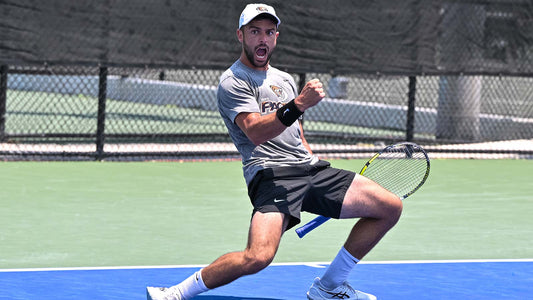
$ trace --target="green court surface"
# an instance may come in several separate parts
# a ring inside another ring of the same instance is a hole
[[[226,162],[0,162],[0,201],[1,205],[0,232],[0,269],[22,268],[179,265],[207,264],[223,253],[242,249],[245,245],[251,210],[239,161]],[[404,202],[404,213],[399,223],[364,260],[370,261],[409,260],[491,259],[533,258],[533,160],[433,160],[429,180],[423,188]],[[335,255],[349,231],[354,220],[332,220],[300,240],[291,229],[284,237],[275,262],[328,262]],[[359,170],[364,160],[330,160],[335,167]],[[303,222],[310,220],[314,215],[304,214]]]

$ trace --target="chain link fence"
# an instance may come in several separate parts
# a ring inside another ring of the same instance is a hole
[[[327,98],[304,114],[304,128],[308,142],[322,156],[358,157],[394,141],[407,140],[423,144],[432,154],[447,157],[493,157],[532,158],[533,153],[533,6],[527,1],[407,1],[401,4],[386,0],[375,2],[367,11],[359,1],[339,2],[354,9],[345,11],[334,5],[322,13],[316,9],[321,2],[306,2],[308,9],[299,8],[298,3],[272,3],[278,10],[283,23],[277,52],[272,64],[289,72],[300,86],[312,78],[319,78],[326,86]],[[238,16],[246,2],[232,0],[220,11],[222,16],[208,18],[201,8],[210,7],[207,14],[213,14],[211,1],[177,1],[171,4],[159,0],[149,5],[134,0],[129,6],[119,1],[96,1],[91,5],[52,0],[62,16],[82,28],[84,20],[96,13],[100,30],[85,30],[79,35],[56,24],[44,26],[43,34],[53,30],[62,34],[52,39],[24,40],[18,44],[10,34],[16,26],[29,28],[28,20],[17,25],[17,8],[0,3],[6,21],[0,25],[5,28],[0,48],[9,50],[0,55],[0,158],[7,160],[39,159],[68,160],[126,160],[222,158],[235,158],[239,156],[230,140],[216,106],[216,90],[220,75],[238,57],[239,49],[233,36]],[[149,38],[140,34],[135,22],[156,26],[158,14],[164,15],[161,22],[167,28],[144,44],[134,44]],[[339,34],[339,26],[346,26],[365,36],[362,41],[352,35],[338,42],[322,35],[328,33]],[[194,28],[188,44],[175,36],[183,21],[202,20],[202,24],[190,23]],[[168,15],[168,5],[195,12],[173,26]],[[310,27],[302,32],[295,30],[315,17],[330,18],[336,22],[323,22],[319,35]],[[51,4],[23,0],[27,9],[42,10],[46,21],[57,12],[42,8]],[[340,15],[360,16],[370,11],[379,15],[373,21],[359,26],[356,20],[339,18]],[[307,42],[323,38],[329,39],[325,53],[314,53]],[[93,44],[117,37],[110,45],[117,46],[95,54],[90,51]],[[214,24],[227,31],[219,39],[215,33],[197,35]],[[162,42],[169,35],[179,45],[187,44],[185,53]],[[35,43],[44,43],[45,50],[31,51]],[[141,17],[138,10],[148,5],[151,10]],[[219,46],[206,48],[202,37]],[[53,53],[54,47],[65,46],[59,56]],[[129,19],[120,27],[119,20],[127,15]],[[382,41],[391,30],[393,38]],[[403,38],[396,37],[395,32],[406,33]],[[150,54],[160,42],[163,47]],[[117,47],[120,42],[129,48]],[[329,50],[332,45],[343,47]],[[149,57],[134,56],[146,53]],[[221,46],[222,40],[230,44]]]

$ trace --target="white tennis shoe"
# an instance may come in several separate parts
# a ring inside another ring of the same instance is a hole
[[[335,299],[344,299],[371,300],[376,300],[377,298],[373,295],[358,291],[354,289],[345,281],[341,286],[331,290],[326,289],[321,283],[319,278],[317,277],[314,281],[309,290],[306,297],[310,300]]]
[[[181,295],[180,293],[172,288],[156,287],[148,287],[146,288],[147,294],[147,300],[182,300]]]

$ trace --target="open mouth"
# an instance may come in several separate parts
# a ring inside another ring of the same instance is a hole
[[[267,54],[267,48],[265,47],[258,47],[255,52],[255,53],[257,57],[257,58],[262,59],[266,58]]]

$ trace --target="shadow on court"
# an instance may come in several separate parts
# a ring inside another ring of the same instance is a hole
[[[261,298],[253,297],[242,297],[224,296],[198,296],[193,299],[198,300],[282,300],[284,299],[276,298],[267,298],[259,297]]]

